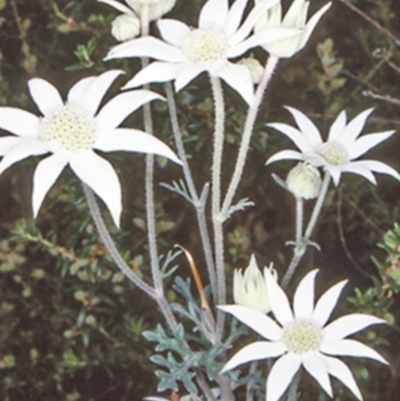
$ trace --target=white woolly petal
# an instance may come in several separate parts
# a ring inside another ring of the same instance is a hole
[[[225,305],[221,306],[218,306],[219,309],[231,314],[237,319],[243,323],[247,325],[253,330],[265,338],[272,341],[280,341],[282,334],[282,329],[268,316],[262,312],[258,310],[242,306],[236,305]]]
[[[28,81],[28,86],[29,90],[32,97],[37,106],[43,115],[45,116],[49,114],[57,108],[63,106],[63,101],[57,89],[51,84],[47,81],[43,79],[39,78],[34,78]]]
[[[350,339],[343,339],[345,340],[329,341],[324,341],[320,348],[320,351],[330,355],[341,356],[347,356],[367,358],[375,360],[387,365],[388,363],[380,354],[373,349],[369,347],[358,341]]]
[[[14,147],[22,143],[25,139],[13,136],[7,136],[5,137],[0,137],[0,156],[4,156],[7,153]]]
[[[302,362],[304,367],[308,372],[320,385],[328,394],[331,398],[333,395],[331,385],[326,365],[321,355],[317,352],[309,352],[302,355]]]
[[[400,180],[399,174],[396,170],[384,163],[379,161],[373,160],[362,160],[355,163],[363,165],[372,170],[374,172],[391,175],[392,176],[396,179]]]
[[[352,162],[348,164],[341,166],[341,171],[356,174],[362,176],[373,184],[376,185],[376,180],[370,169],[367,164],[363,164],[359,162]]]
[[[283,343],[279,342],[273,342],[257,341],[259,342],[254,342],[244,347],[235,354],[226,364],[221,372],[222,373],[232,369],[244,363],[270,358],[276,357],[281,355],[288,350]]]
[[[41,155],[49,152],[49,148],[47,143],[39,139],[31,138],[27,138],[20,141],[5,154],[0,164],[0,174],[8,168],[14,164],[28,157],[37,155]]]
[[[120,125],[128,116],[144,104],[156,99],[162,99],[162,97],[156,93],[146,90],[137,90],[123,93],[116,96],[103,106],[96,117],[99,128],[102,131],[113,129]]]
[[[338,137],[338,141],[346,148],[350,148],[363,129],[367,119],[373,110],[372,108],[364,111],[358,115],[352,120],[349,123],[342,132],[340,136]]]
[[[294,314],[296,319],[311,319],[314,307],[315,280],[316,275],[319,271],[316,269],[311,271],[302,279],[297,288],[294,295],[294,300],[293,304]]]
[[[195,78],[204,71],[207,69],[201,64],[197,64],[188,62],[177,66],[176,74],[175,87],[175,91],[178,92],[187,85]]]
[[[200,14],[198,26],[203,29],[213,29],[218,30],[222,29],[225,23],[228,13],[228,0],[208,0],[202,8]]]
[[[110,212],[116,226],[119,227],[120,216],[122,209],[122,204],[121,187],[117,176],[111,164],[91,151],[77,153],[70,161],[70,166],[77,176],[86,184],[103,200]]]
[[[33,178],[33,182],[32,205],[34,218],[36,218],[42,204],[44,198],[59,176],[67,164],[68,162],[68,157],[63,153],[58,153],[50,156],[40,162],[35,170]]]
[[[248,105],[252,104],[254,97],[254,87],[249,69],[246,66],[228,63],[216,74],[223,80],[243,98]]]
[[[301,358],[297,355],[289,353],[284,355],[277,360],[271,369],[267,380],[266,387],[266,401],[278,401],[288,387],[301,365]]]
[[[67,99],[67,103],[74,106],[83,107],[83,102],[88,91],[90,86],[91,86],[96,79],[96,78],[97,77],[93,76],[91,77],[87,77],[80,80],[72,86],[68,93]]]
[[[347,118],[346,111],[343,110],[337,117],[331,126],[330,129],[328,137],[328,142],[333,142],[337,141],[340,136],[345,128],[346,126]]]
[[[289,125],[281,123],[271,123],[266,126],[271,127],[279,131],[285,135],[300,149],[302,153],[308,153],[306,152],[314,153],[314,148],[309,142],[306,136],[301,132],[295,128]]]
[[[279,285],[268,268],[264,271],[268,297],[269,295],[271,309],[275,317],[282,326],[284,326],[289,323],[293,321],[293,314],[289,304],[288,298],[283,290]]]
[[[128,81],[122,89],[129,89],[153,82],[164,82],[172,80],[176,78],[178,65],[165,62],[154,62],[142,69],[130,80]]]
[[[337,304],[340,295],[345,285],[347,284],[348,280],[343,280],[330,288],[321,296],[317,302],[313,313],[312,320],[317,321],[322,328],[326,323],[330,317],[333,310]]]
[[[232,5],[229,10],[227,18],[225,23],[223,27],[223,30],[227,37],[229,37],[235,33],[239,27],[243,14],[245,8],[249,0],[236,0]]]
[[[124,128],[116,129],[109,132],[103,132],[96,141],[94,148],[105,152],[116,151],[129,151],[136,152],[159,155],[168,158],[178,164],[182,164],[180,161],[172,150],[165,144],[154,136],[139,130]]]
[[[39,133],[40,119],[35,115],[27,111],[21,109],[9,107],[0,107],[0,128],[16,135],[23,137],[29,137],[34,138],[38,137]]]
[[[269,158],[265,164],[267,165],[277,161],[286,160],[302,160],[303,156],[301,152],[290,150],[284,150],[279,152],[278,152]]]
[[[371,325],[387,323],[382,319],[378,318],[374,316],[362,314],[351,314],[349,315],[343,316],[337,319],[325,327],[323,330],[324,341],[331,341],[340,340],[350,335],[362,330]]]
[[[363,398],[360,391],[350,370],[347,365],[338,359],[324,356],[322,356],[326,363],[329,374],[333,376],[342,382],[355,396],[359,401],[362,401]]]
[[[133,14],[133,12],[131,9],[117,1],[111,0],[98,0],[99,2],[107,4],[111,6],[117,10],[123,13],[128,14]]]
[[[172,19],[160,19],[157,23],[161,35],[164,40],[172,45],[177,47],[181,47],[186,38],[191,32],[190,28],[184,23],[180,21]]]
[[[386,132],[370,134],[357,139],[353,144],[348,150],[350,159],[355,159],[367,152],[374,147],[385,140],[393,135],[396,131],[386,131]]]

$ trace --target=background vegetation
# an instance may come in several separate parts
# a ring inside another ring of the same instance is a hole
[[[140,400],[144,395],[156,394],[156,383],[152,373],[154,366],[148,361],[154,347],[140,335],[145,329],[154,328],[161,318],[154,304],[122,277],[100,244],[86,206],[81,188],[75,177],[67,171],[50,192],[36,221],[31,221],[30,201],[32,174],[38,160],[30,159],[8,169],[0,179],[0,399],[6,401],[65,401]],[[281,61],[262,107],[238,198],[249,197],[257,206],[233,216],[226,226],[227,271],[245,266],[253,251],[261,262],[273,261],[278,271],[283,272],[290,260],[291,250],[283,245],[293,237],[294,205],[290,197],[271,180],[272,171],[284,178],[291,163],[283,163],[264,168],[265,160],[278,149],[289,144],[283,136],[265,128],[265,122],[290,120],[282,105],[295,106],[312,117],[324,133],[340,110],[345,108],[352,117],[369,106],[376,109],[367,126],[368,132],[399,128],[400,85],[400,3],[396,0],[333,0],[333,6],[320,23],[306,49],[292,59]],[[390,368],[357,362],[351,365],[368,401],[400,400],[399,306],[400,270],[400,229],[392,225],[400,219],[399,184],[389,177],[379,177],[377,188],[357,176],[344,175],[340,189],[332,188],[314,239],[321,245],[322,253],[310,251],[298,272],[299,276],[316,265],[325,272],[319,288],[324,289],[341,278],[351,276],[351,288],[347,289],[348,302],[342,299],[341,308],[377,314],[388,319],[392,324],[365,334],[364,341],[375,346],[392,363]],[[124,68],[128,74],[114,86],[114,91],[139,68],[138,60],[101,62],[110,47],[116,44],[110,33],[110,24],[116,14],[112,8],[92,0],[0,0],[0,104],[36,111],[25,84],[32,77],[42,77],[52,82],[65,94],[69,87],[80,78],[112,68]],[[122,230],[113,233],[132,269],[146,276],[148,271],[143,181],[144,164],[141,155],[110,155],[110,160],[117,169],[123,186],[124,204]],[[178,95],[181,123],[199,187],[209,179],[210,159],[203,156],[211,154],[212,106],[206,78],[201,77]],[[199,267],[204,266],[193,211],[182,199],[158,186],[156,190],[160,252],[166,254],[174,243],[180,243],[193,253]],[[245,114],[245,106],[238,96],[226,88],[228,109],[225,163],[224,171],[231,172]],[[400,138],[398,134],[370,154],[400,170]],[[195,24],[202,0],[179,0],[170,15]],[[173,146],[165,105],[160,103],[155,106],[157,134]],[[159,160],[156,182],[169,182],[180,178],[179,168]],[[176,275],[190,276],[185,261],[178,259],[179,265]],[[141,115],[137,112],[127,123],[140,127]],[[312,12],[324,4],[326,0],[311,0]],[[265,53],[256,50],[255,55],[261,62],[265,62]],[[339,392],[336,400],[345,401],[350,395]],[[169,295],[171,302],[178,296],[171,288]]]

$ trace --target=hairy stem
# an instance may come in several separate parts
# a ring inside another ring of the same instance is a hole
[[[241,143],[238,154],[234,171],[223,203],[222,214],[227,217],[230,208],[232,204],[233,198],[237,190],[239,182],[241,178],[246,159],[250,141],[257,115],[259,107],[263,98],[264,93],[268,85],[279,60],[277,56],[270,55],[267,62],[260,82],[255,93],[254,99],[252,104],[249,108],[246,119]]]
[[[206,199],[202,200],[199,197],[195,187],[189,164],[187,158],[185,149],[179,124],[176,106],[174,95],[171,83],[167,83],[165,87],[173,132],[178,155],[182,163],[183,171],[186,182],[192,202],[195,207],[199,229],[202,245],[211,285],[214,302],[216,303],[217,301],[216,276],[211,244],[206,221],[205,208]]]

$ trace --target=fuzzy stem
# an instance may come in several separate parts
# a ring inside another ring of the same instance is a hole
[[[228,217],[229,209],[230,208],[240,180],[242,175],[246,159],[250,141],[257,115],[259,107],[263,98],[264,93],[268,85],[279,60],[277,56],[270,55],[267,62],[260,82],[255,93],[253,102],[249,108],[246,119],[241,143],[236,162],[235,169],[230,182],[227,193],[224,200],[222,210],[222,215],[226,218]]]
[[[224,265],[224,248],[222,222],[220,213],[221,193],[221,178],[222,158],[224,139],[224,120],[225,116],[223,92],[220,79],[216,77],[211,76],[211,83],[215,108],[214,152],[213,152],[212,175],[212,186],[211,190],[212,194],[211,204],[214,238],[214,245],[217,285],[217,302],[220,306],[226,303],[226,287]],[[223,311],[217,311],[216,339],[217,343],[221,340],[223,332],[224,321],[225,317]]]
[[[322,208],[324,200],[325,200],[330,181],[330,174],[326,172],[323,180],[322,187],[315,205],[309,222],[305,234],[298,242],[296,233],[296,243],[292,260],[282,280],[281,286],[285,289],[289,283],[303,256],[307,248],[313,229],[314,229]]]
[[[171,83],[167,83],[165,87],[173,132],[178,155],[183,165],[183,171],[185,179],[193,204],[195,207],[199,229],[203,249],[211,285],[214,302],[217,303],[216,275],[210,239],[208,231],[205,213],[205,199],[204,201],[200,199],[197,193],[187,158],[185,149],[179,124],[175,100]]]
[[[84,192],[90,212],[100,237],[111,257],[123,274],[139,288],[143,291],[150,297],[157,302],[168,324],[172,332],[175,332],[177,327],[177,323],[167,302],[163,296],[156,292],[154,288],[150,286],[134,273],[121,256],[116,247],[116,246],[109,233],[102,217],[97,203],[92,190],[86,184],[82,183]]]
[[[303,231],[303,220],[304,202],[303,198],[299,197],[301,198],[296,198],[296,244],[300,243],[302,237]]]

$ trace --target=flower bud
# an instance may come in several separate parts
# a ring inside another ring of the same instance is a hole
[[[264,70],[263,66],[261,64],[256,58],[252,57],[247,57],[239,60],[237,64],[247,66],[250,71],[251,77],[254,84],[258,84],[261,80]]]
[[[122,14],[117,16],[112,23],[111,32],[113,36],[116,40],[121,42],[133,39],[140,34],[140,20],[136,15],[132,14]]]
[[[176,0],[126,0],[126,3],[140,16],[142,6],[149,5],[149,19],[154,20],[158,19],[162,16],[167,13],[172,9],[176,2]]]
[[[302,163],[304,162],[298,164],[290,171],[287,177],[286,182],[288,189],[293,193],[296,198],[312,199],[317,197],[319,194],[321,186],[321,179],[319,171],[316,167],[308,163]]]
[[[264,274],[262,274],[257,265],[257,263],[254,255],[252,255],[248,267],[244,270],[244,274],[242,273],[242,269],[235,269],[234,273],[233,294],[235,303],[239,305],[249,307],[260,311],[267,314],[271,310],[265,282],[266,270],[268,268],[264,268]],[[276,272],[270,265],[269,269],[274,277],[277,278]]]

